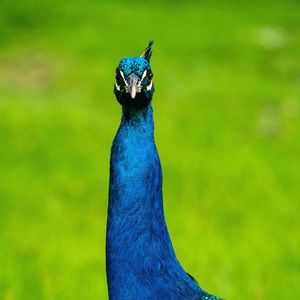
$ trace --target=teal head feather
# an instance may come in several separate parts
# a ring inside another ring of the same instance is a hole
[[[114,89],[115,94],[119,103],[126,108],[142,108],[146,106],[151,102],[154,91],[153,78],[153,73],[150,64],[150,60],[152,53],[152,49],[153,41],[150,41],[148,46],[144,52],[140,57],[126,57],[121,60],[116,70],[116,79]]]

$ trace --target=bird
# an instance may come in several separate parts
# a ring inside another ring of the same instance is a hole
[[[153,74],[150,62],[152,51],[153,41],[150,41],[142,55],[135,57],[126,57],[120,60],[116,73],[114,88],[114,93],[122,108],[121,122],[111,147],[109,189],[106,237],[106,269],[109,300],[223,300],[204,291],[193,277],[185,271],[177,259],[172,244],[165,220],[163,204],[162,181],[162,170],[160,160],[154,140],[154,126],[152,104],[152,98],[154,93]]]

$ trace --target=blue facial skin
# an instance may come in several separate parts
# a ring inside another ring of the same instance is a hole
[[[134,108],[138,109],[147,106],[151,102],[154,91],[154,85],[148,92],[147,87],[149,85],[153,75],[151,67],[146,59],[142,57],[126,57],[121,60],[116,70],[116,82],[120,87],[120,91],[117,90],[116,85],[114,88],[114,92],[119,103],[125,108]],[[126,85],[120,73],[121,70],[124,75],[125,79],[127,79],[129,75],[134,74],[138,76],[141,80],[143,74],[146,69],[147,71],[147,76],[143,79],[141,92],[136,94],[136,96],[133,100],[130,95],[126,90]]]
[[[146,87],[150,85],[150,77],[143,80],[141,92],[136,94],[134,100],[126,90],[124,80],[117,75],[117,81],[120,91],[115,87],[115,94],[122,107],[122,118],[120,126],[114,139],[111,151],[108,217],[107,225],[106,254],[107,280],[110,300],[205,300],[221,299],[210,295],[203,291],[191,276],[186,273],[176,258],[165,221],[163,206],[162,183],[162,170],[154,139],[154,128],[151,101],[154,90],[153,86],[148,92]],[[132,72],[141,78],[145,70],[152,74],[151,67],[146,59],[139,57],[122,59],[117,69],[117,74],[121,69],[126,79]]]

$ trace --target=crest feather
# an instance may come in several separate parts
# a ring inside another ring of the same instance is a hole
[[[151,56],[152,54],[152,50],[153,40],[150,40],[148,45],[144,52],[141,56],[141,57],[145,58],[149,63],[150,61]]]

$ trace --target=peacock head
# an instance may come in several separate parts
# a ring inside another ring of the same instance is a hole
[[[152,53],[152,49],[153,41],[150,41],[148,46],[144,52],[140,57],[128,57],[121,59],[121,60],[116,70],[116,79],[114,88],[114,92],[118,101],[123,107],[130,108],[142,108],[146,106],[151,102],[154,91],[154,88],[152,80],[153,75],[152,70],[150,64],[150,60]]]

